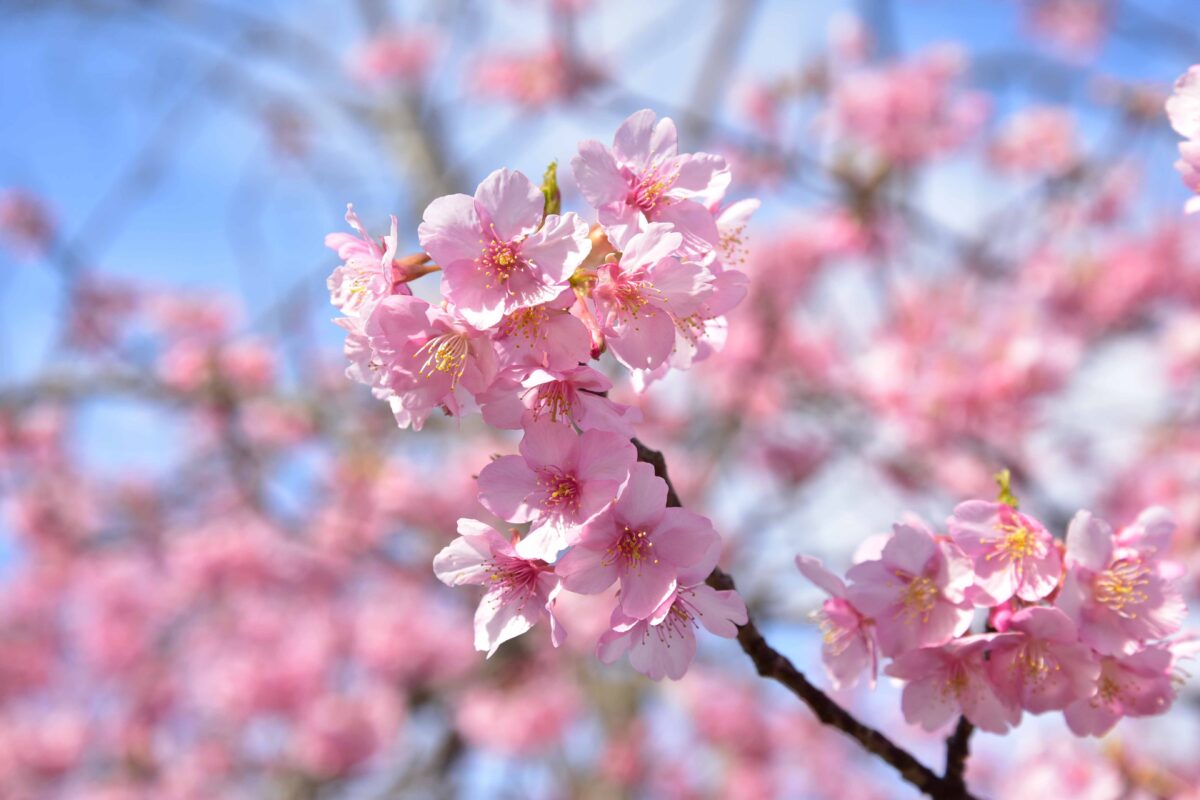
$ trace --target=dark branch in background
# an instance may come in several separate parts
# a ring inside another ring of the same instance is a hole
[[[865,749],[895,768],[903,779],[930,797],[951,800],[972,800],[973,796],[967,790],[962,778],[971,726],[964,719],[948,742],[946,776],[939,776],[879,731],[863,724],[807,679],[788,658],[771,647],[751,618],[739,628],[737,641],[754,663],[759,675],[777,681],[806,703],[822,723],[836,728],[857,741]],[[653,467],[656,475],[665,481],[668,487],[667,506],[682,507],[680,499],[668,476],[665,459],[661,452],[649,449],[636,438],[632,440],[637,451],[638,460]],[[733,578],[717,566],[705,582],[717,590],[732,590],[736,588]]]

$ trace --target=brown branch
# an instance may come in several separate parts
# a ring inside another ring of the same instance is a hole
[[[947,738],[946,764],[944,780],[965,792],[964,772],[969,751],[969,740],[974,729],[973,724],[964,717],[960,717],[956,727],[951,736]]]
[[[739,628],[737,639],[740,646],[753,662],[759,675],[777,681],[806,703],[822,723],[836,728],[857,741],[867,751],[877,756],[897,770],[903,779],[930,797],[949,800],[973,800],[961,778],[941,777],[880,732],[862,723],[807,679],[788,658],[770,646],[751,618]],[[668,476],[665,459],[661,452],[649,449],[636,438],[632,440],[640,461],[653,466],[656,475],[666,482],[668,489],[667,506],[681,507],[682,503]],[[718,567],[708,577],[707,584],[718,590],[732,590],[736,588],[732,577]],[[966,738],[964,734],[961,745],[965,759]],[[952,740],[959,736],[957,730]]]

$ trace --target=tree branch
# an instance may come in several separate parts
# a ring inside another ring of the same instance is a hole
[[[965,792],[965,784],[964,775],[967,758],[969,754],[969,740],[974,728],[973,724],[964,717],[960,717],[954,732],[947,740],[946,763],[944,780]]]
[[[903,779],[930,797],[949,800],[974,800],[961,779],[961,769],[966,753],[966,741],[970,729],[959,740],[963,722],[952,738],[954,761],[948,756],[947,777],[939,776],[879,731],[863,724],[807,679],[788,658],[771,647],[751,618],[739,628],[737,642],[754,663],[759,675],[777,681],[806,703],[821,722],[836,728],[857,741],[867,751],[877,756],[897,770]],[[668,476],[665,459],[661,452],[650,449],[634,437],[638,460],[653,467],[656,475],[666,482],[668,489],[667,506],[681,507],[682,503]],[[733,578],[718,567],[708,577],[707,584],[718,590],[736,589]],[[957,772],[958,778],[951,778],[952,766]]]

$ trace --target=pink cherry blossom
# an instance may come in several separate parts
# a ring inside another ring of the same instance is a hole
[[[825,568],[818,559],[797,555],[795,562],[801,573],[830,596],[814,616],[819,622],[823,636],[822,651],[822,662],[836,690],[847,689],[856,685],[863,672],[868,671],[871,687],[875,685],[878,669],[878,656],[873,623],[865,617],[846,600],[846,585],[840,578]]]
[[[419,298],[394,295],[383,300],[370,318],[365,331],[371,351],[368,369],[377,373],[376,384],[390,391],[389,401],[399,426],[420,430],[431,411],[440,407],[452,414],[460,415],[473,408],[475,395],[487,389],[495,378],[497,367],[495,351],[487,333],[476,329],[447,311],[433,307]]]
[[[472,66],[471,86],[478,94],[515,103],[535,111],[570,99],[588,87],[603,81],[605,75],[597,65],[583,60],[583,56],[578,50],[566,51],[556,42],[544,48],[530,53],[494,53],[480,59]]]
[[[1014,638],[1004,638],[991,652],[987,667],[993,683],[1006,701],[1033,713],[1064,709],[1074,701],[1086,698],[1092,694],[1100,668],[1091,648],[1079,643],[1075,627],[1063,612],[1053,608],[1034,606],[1019,611],[1008,620],[1005,631],[1020,634]]]
[[[475,614],[475,648],[487,652],[489,659],[501,644],[528,631],[543,617],[549,617],[552,643],[557,647],[567,635],[554,617],[553,606],[562,586],[553,568],[543,560],[522,558],[516,551],[513,544],[490,526],[478,521],[464,518],[458,521],[459,536],[434,558],[434,572],[440,580],[450,586],[480,585],[488,588]]]
[[[1014,596],[1032,603],[1052,593],[1057,588],[1062,569],[1061,558],[1053,538],[1038,521],[1004,504],[974,500],[963,503],[956,507],[947,525],[954,542],[972,559],[975,573],[975,585],[990,597],[989,605],[1002,603]]]
[[[407,285],[394,282],[398,276],[393,267],[398,243],[397,218],[392,215],[390,234],[384,237],[384,247],[371,238],[355,213],[352,204],[347,204],[346,220],[358,235],[331,233],[326,236],[325,245],[336,251],[344,263],[333,271],[327,282],[332,304],[348,316],[367,317],[380,299],[394,293],[412,294]]]
[[[613,663],[627,653],[634,669],[655,681],[667,677],[676,681],[683,677],[695,656],[697,645],[695,630],[700,625],[715,635],[731,639],[736,637],[738,627],[748,620],[745,604],[737,592],[730,590],[719,591],[701,582],[688,584],[681,576],[681,586],[648,618],[639,620],[624,614],[620,606],[614,609],[611,621],[612,629],[601,636],[596,649],[597,658],[606,663]]]
[[[357,45],[351,56],[350,63],[351,72],[364,83],[392,81],[416,83],[425,77],[435,52],[437,36],[435,32],[410,29],[411,30],[381,32],[369,40]]]
[[[909,524],[895,524],[893,534],[884,547],[880,559],[858,563],[846,573],[851,583],[846,592],[846,600],[864,616],[874,621],[880,649],[884,655],[895,657],[916,648],[940,645],[964,633],[972,621],[973,611],[965,597],[973,577],[969,559],[951,542],[937,540],[928,530]]]
[[[589,333],[583,322],[567,310],[575,300],[573,292],[568,288],[554,301],[543,305],[519,309],[506,316],[495,328],[494,339],[498,355],[510,371],[520,371],[538,368],[553,370],[570,370],[589,360],[591,343]]]
[[[1152,526],[1152,533],[1129,534],[1132,541],[1118,544],[1109,525],[1086,511],[1081,511],[1072,519],[1066,538],[1066,579],[1055,604],[1067,614],[1078,627],[1081,640],[1105,655],[1131,655],[1146,641],[1160,639],[1179,630],[1186,612],[1181,595],[1162,571],[1159,561],[1160,549],[1174,527],[1160,508],[1145,512],[1144,524]]]
[[[300,717],[294,745],[297,760],[306,770],[321,776],[336,777],[350,773],[392,740],[402,720],[402,710],[396,701],[394,693],[380,684],[356,695],[330,693],[311,700]]]
[[[576,545],[561,558],[554,568],[569,591],[590,594],[602,592],[616,581],[620,584],[620,609],[626,616],[641,620],[670,612],[662,605],[677,589],[679,572],[700,562],[719,539],[709,520],[683,508],[666,508],[667,487],[648,464],[635,463],[614,504],[583,526]]]
[[[1076,165],[1080,159],[1078,136],[1073,116],[1066,109],[1051,107],[1034,107],[1022,111],[1008,120],[991,147],[990,156],[998,168],[1014,173],[1060,175]]]
[[[905,719],[911,724],[918,724],[927,731],[936,731],[961,714],[981,730],[1002,734],[1019,722],[1021,711],[1017,705],[1005,702],[996,692],[987,675],[988,653],[1011,638],[1012,634],[983,634],[953,640],[941,646],[912,650],[900,656],[884,670],[886,674],[906,681],[901,702]]]
[[[533,522],[533,531],[516,545],[517,552],[525,557],[553,561],[560,551],[573,544],[578,528],[590,520],[612,501],[636,459],[636,452],[629,440],[617,434],[593,430],[576,434],[567,427],[547,420],[528,425],[521,443],[519,456],[503,456],[491,462],[479,474],[479,496],[481,504],[503,519],[516,523]]]
[[[683,320],[704,310],[703,302],[713,295],[713,274],[699,264],[679,260],[675,256],[684,238],[668,224],[652,223],[629,239],[618,261],[601,265],[593,295],[595,302],[597,319],[607,344],[619,361],[632,369],[652,370],[665,362],[674,347],[676,335],[676,320]],[[713,316],[722,313],[742,298],[740,294],[724,303]]]
[[[439,197],[428,206],[418,231],[421,245],[444,270],[444,295],[467,321],[482,329],[496,325],[507,314],[554,300],[591,249],[587,224],[574,213],[544,215],[545,200],[539,188],[521,173],[499,168],[478,186],[474,197],[461,194]]]
[[[614,385],[606,376],[588,365],[561,371],[534,369],[522,381],[501,377],[485,395],[479,397],[484,420],[489,424],[502,429],[519,429],[543,420],[587,430],[609,431],[630,439],[634,434],[633,425],[642,421],[642,414],[637,408],[617,403],[603,396]]]
[[[505,686],[472,685],[464,692],[455,709],[454,723],[468,743],[504,755],[529,758],[561,744],[572,725],[585,709],[577,685],[562,671],[537,663],[521,679]]]
[[[1138,717],[1164,713],[1170,706],[1176,695],[1172,669],[1175,659],[1169,647],[1156,645],[1126,656],[1106,656],[1099,659],[1100,668],[1095,684],[1095,692],[1088,697],[1078,700],[1065,709],[1065,718],[1072,732],[1080,736],[1104,736],[1123,716]]]
[[[580,142],[578,155],[572,158],[572,169],[581,192],[589,204],[598,210],[600,219],[614,244],[622,249],[646,222],[666,222],[675,227],[684,237],[683,243],[694,256],[710,250],[719,242],[719,234],[708,208],[721,198],[730,181],[729,170],[721,157],[705,153],[679,154],[675,123],[667,117],[659,120],[653,111],[646,109],[633,113],[621,124],[610,149],[595,139]]]
[[[983,95],[958,91],[954,84],[964,67],[962,54],[953,48],[943,47],[928,51],[902,63],[853,71],[845,75],[834,85],[830,102],[832,128],[849,140],[859,142],[886,159],[904,164],[914,164],[960,148],[979,128],[987,115],[988,105]]]

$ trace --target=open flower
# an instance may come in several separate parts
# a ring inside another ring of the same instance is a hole
[[[495,379],[497,368],[495,352],[487,333],[476,329],[446,310],[433,307],[417,297],[394,295],[382,300],[368,321],[366,332],[372,354],[366,370],[383,370],[376,383],[392,391],[389,401],[399,426],[419,430],[433,409],[441,407],[451,414],[460,415],[473,406],[475,395],[487,389]]]
[[[567,310],[574,301],[574,293],[568,288],[554,301],[541,305],[515,310],[503,318],[494,331],[494,340],[498,352],[508,369],[519,372],[537,368],[556,370],[567,370],[589,360],[591,343],[590,334],[584,323]]]
[[[464,518],[458,521],[459,536],[435,557],[433,567],[437,578],[449,586],[476,585],[487,586],[487,591],[477,609],[475,617],[475,648],[491,657],[502,643],[526,632],[543,616],[549,618],[552,642],[557,648],[566,636],[554,615],[553,606],[562,585],[552,566],[539,559],[526,559],[517,554],[512,543],[492,527],[476,520]]]
[[[427,208],[418,231],[421,245],[443,269],[445,296],[469,322],[482,329],[496,325],[508,313],[554,300],[590,250],[589,226],[574,213],[544,216],[544,197],[539,188],[521,173],[499,168],[488,176],[477,188],[474,198],[460,193],[437,198]]]
[[[1108,655],[1133,654],[1144,641],[1160,639],[1180,629],[1186,610],[1182,597],[1162,572],[1158,560],[1161,546],[1171,533],[1163,531],[1164,511],[1153,508],[1138,518],[1154,528],[1154,534],[1141,537],[1129,533],[1125,542],[1119,547],[1108,524],[1086,511],[1078,512],[1070,524],[1066,539],[1067,576],[1056,603],[1078,627],[1081,639],[1099,652]]]
[[[1058,609],[1036,606],[1023,609],[1011,617],[1004,631],[1020,635],[1006,639],[991,651],[988,664],[989,676],[1007,701],[1033,713],[1063,709],[1076,700],[1089,697],[1093,692],[1100,667],[1090,647],[1079,643],[1075,627],[1064,613]]]
[[[543,421],[528,426],[521,442],[519,456],[505,456],[492,461],[479,474],[480,502],[499,517],[513,523],[533,522],[534,527],[530,535],[520,541],[516,549],[522,556],[554,560],[560,551],[573,543],[575,532],[613,500],[636,460],[636,452],[629,440],[616,434],[592,430],[577,434],[565,426]]]
[[[596,139],[580,142],[578,155],[572,159],[572,169],[581,192],[590,205],[597,209],[610,239],[621,249],[648,222],[667,222],[684,236],[684,245],[691,255],[701,256],[718,245],[720,236],[709,208],[720,200],[730,182],[730,172],[723,158],[705,153],[679,154],[676,127],[670,118],[659,120],[652,110],[641,110],[628,117],[617,130],[611,150]]]
[[[830,596],[815,615],[823,633],[822,662],[835,688],[840,690],[854,686],[864,671],[869,671],[871,686],[875,685],[878,669],[878,657],[872,621],[866,618],[846,600],[846,585],[838,576],[823,567],[818,559],[797,555],[795,562],[801,573]]]
[[[713,275],[699,264],[681,261],[675,256],[683,237],[667,224],[649,224],[645,231],[634,235],[627,244],[618,261],[605,263],[599,269],[593,295],[596,306],[597,321],[609,347],[619,361],[632,369],[654,369],[665,362],[675,345],[676,322],[703,310],[703,301],[713,293]]]
[[[488,424],[505,429],[521,429],[544,419],[568,427],[573,425],[583,430],[600,430],[616,433],[628,439],[634,436],[633,425],[643,419],[639,409],[612,401],[603,395],[614,385],[607,377],[592,367],[579,366],[568,370],[556,371],[540,369],[532,370],[523,380],[501,377],[489,391],[479,398],[484,419]]]
[[[396,216],[391,216],[391,233],[383,238],[384,247],[370,237],[354,210],[352,204],[348,204],[345,219],[358,235],[341,232],[331,233],[326,236],[325,245],[336,251],[344,263],[335,269],[327,281],[331,303],[347,316],[367,317],[382,298],[394,293],[412,294],[407,285],[394,283],[393,265],[398,241]]]
[[[709,519],[684,509],[666,507],[667,487],[649,465],[640,462],[633,465],[629,477],[612,505],[583,526],[576,544],[555,565],[567,590],[584,594],[594,594],[604,591],[616,581],[620,582],[620,609],[628,618],[643,619],[654,616],[676,589],[680,572],[704,560],[719,539]]]
[[[1037,520],[1020,513],[1006,504],[972,500],[958,505],[946,524],[953,539],[972,560],[975,573],[975,585],[989,596],[993,605],[1005,602],[1015,595],[1025,601],[1034,602],[1050,594],[1057,587],[1062,569],[1061,559],[1053,538]]]
[[[1175,697],[1173,674],[1174,656],[1168,646],[1157,645],[1128,656],[1110,656],[1101,658],[1093,692],[1088,697],[1078,700],[1065,709],[1065,718],[1072,732],[1080,736],[1103,736],[1123,717],[1149,716],[1163,713],[1169,708]]]
[[[878,641],[882,654],[893,657],[916,648],[940,645],[966,632],[973,618],[973,610],[965,600],[965,592],[972,582],[970,562],[957,546],[950,542],[937,540],[928,530],[908,524],[895,524],[893,534],[884,547],[880,559],[858,563],[847,572],[851,584],[845,596],[852,606],[875,622]]]
[[[918,724],[927,731],[937,730],[961,714],[981,730],[1003,734],[1020,720],[1021,708],[1002,699],[988,679],[986,668],[988,652],[1011,638],[1011,634],[984,634],[953,640],[939,647],[931,647],[910,651],[901,656],[885,669],[886,674],[906,681],[901,702],[905,719],[911,724]]]
[[[666,677],[677,680],[684,676],[694,657],[697,649],[696,630],[700,625],[715,635],[731,639],[736,637],[738,627],[749,621],[746,606],[739,594],[732,590],[716,590],[703,582],[716,565],[719,554],[719,541],[714,541],[703,558],[691,567],[679,572],[677,590],[647,619],[636,619],[624,613],[620,607],[614,609],[611,620],[611,629],[602,635],[596,647],[597,657],[605,663],[612,663],[627,653],[634,669],[656,681]]]

